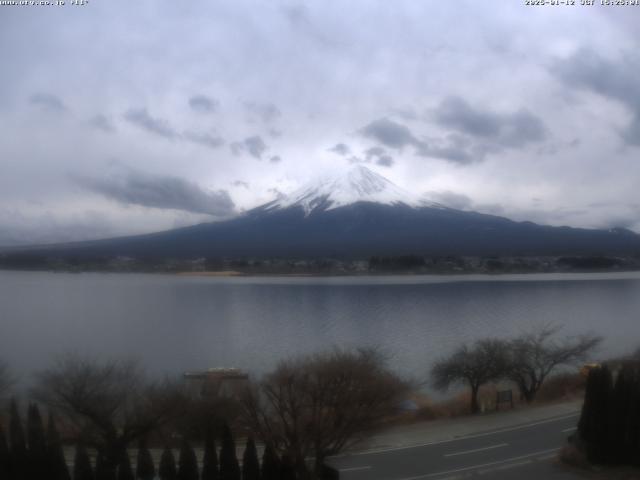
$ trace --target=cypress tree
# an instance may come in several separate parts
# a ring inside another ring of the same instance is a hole
[[[610,369],[605,365],[602,369],[601,385],[599,389],[599,395],[598,400],[600,407],[597,411],[599,411],[597,423],[597,453],[594,460],[598,463],[611,463],[611,439],[612,431],[610,423],[611,419],[611,408],[613,393],[613,378]]]
[[[99,449],[96,455],[94,476],[96,480],[109,480],[107,475],[105,471],[106,467],[103,454]]]
[[[585,387],[585,393],[577,430],[580,437],[585,443],[590,441],[593,435],[593,412],[595,401],[598,379],[600,372],[600,368],[589,370]]]
[[[117,480],[135,480],[129,456],[126,450],[121,456],[121,458],[118,467]]]
[[[631,450],[631,462],[633,465],[640,466],[640,364],[636,363],[634,367],[634,372],[632,380],[632,393],[630,401],[634,407],[632,410],[628,427],[631,433],[629,441]]]
[[[139,441],[137,457],[136,478],[140,480],[154,480],[155,476],[155,468],[153,459],[144,439]]]
[[[167,447],[163,452],[160,460],[158,472],[160,480],[177,480],[177,470],[175,460],[173,453],[171,449]]]
[[[105,453],[99,450],[96,458],[95,473],[95,480],[116,480],[116,472],[108,463],[105,459]]]
[[[34,404],[29,404],[27,412],[27,432],[28,454],[28,464],[29,478],[35,480],[39,480],[46,477],[48,472],[48,461],[45,437],[45,432],[42,420],[38,407]]]
[[[280,480],[296,480],[295,468],[292,459],[287,453],[283,454],[281,459],[280,476]]]
[[[49,478],[52,480],[70,480],[70,476],[59,434],[56,425],[54,416],[50,411],[48,419],[46,442],[47,461],[47,465],[49,473]]]
[[[73,475],[73,480],[95,480],[94,475],[89,456],[85,448],[81,444],[77,444],[76,448],[74,460]]]
[[[592,369],[589,374],[586,387],[584,404],[578,426],[578,431],[586,446],[587,457],[591,463],[607,463],[610,456],[610,448],[609,444],[611,432],[609,424],[611,418],[612,380],[611,372],[604,366],[599,368]]]
[[[223,426],[220,456],[220,480],[241,480],[241,473],[236,454],[235,443],[229,426],[225,423]]]
[[[179,459],[178,480],[199,480],[198,464],[196,455],[192,447],[187,440],[183,440],[180,451]]]
[[[262,462],[262,467],[261,472],[262,480],[279,480],[280,476],[280,463],[279,459],[275,450],[271,444],[267,444],[263,453]]]
[[[10,454],[8,444],[1,424],[0,426],[0,479],[9,479],[10,471]]]
[[[634,433],[631,430],[632,426],[630,423],[633,409],[638,407],[633,404],[633,370],[627,365],[622,368],[617,377],[613,391],[611,402],[610,435],[609,442],[609,460],[613,463],[627,463],[631,461],[633,454],[632,438]]]
[[[257,451],[253,438],[249,436],[244,450],[242,468],[242,480],[260,480],[260,466],[258,458]]]
[[[208,428],[205,437],[205,441],[203,461],[203,465],[201,475],[201,480],[219,480],[218,459],[216,450],[215,437],[211,428]]]
[[[27,472],[28,462],[28,454],[23,426],[20,417],[16,401],[12,399],[10,409],[10,424],[9,428],[11,463],[11,471],[14,480],[27,480],[28,470]]]

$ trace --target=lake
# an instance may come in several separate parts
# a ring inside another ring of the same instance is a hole
[[[392,355],[391,365],[401,373],[423,380],[433,361],[462,343],[482,337],[515,335],[549,322],[564,325],[564,335],[594,332],[606,337],[598,357],[628,352],[640,347],[640,273],[428,276],[322,277],[201,277],[172,275],[20,272],[0,271],[0,355],[23,380],[51,363],[53,355],[73,350],[105,357],[131,356],[138,358],[150,374],[173,373],[219,366],[241,367],[256,376],[270,369],[282,358],[337,346],[379,346]]]

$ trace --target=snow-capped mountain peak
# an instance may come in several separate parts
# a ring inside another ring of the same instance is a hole
[[[282,199],[276,200],[269,205],[269,210],[282,209],[297,206],[302,207],[307,215],[316,210],[329,210],[359,202],[369,202],[390,205],[403,204],[413,207],[424,206],[424,202],[417,197],[399,187],[384,177],[361,165],[357,165],[343,173],[323,176],[316,179]]]

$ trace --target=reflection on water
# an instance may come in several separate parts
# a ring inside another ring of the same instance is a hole
[[[509,336],[546,322],[562,323],[566,334],[594,331],[607,337],[601,354],[620,353],[640,346],[640,273],[609,275],[557,275],[433,277],[251,278],[214,278],[132,274],[67,274],[16,272],[0,272],[0,356],[9,362],[14,372],[24,376],[48,364],[53,353],[74,350],[108,356],[123,355],[139,357],[151,373],[178,372],[215,366],[242,367],[255,374],[265,371],[286,356],[337,346],[378,345],[393,355],[393,366],[403,373],[419,378],[425,375],[432,361],[461,342],[484,336]]]

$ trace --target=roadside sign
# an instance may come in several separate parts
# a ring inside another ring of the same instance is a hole
[[[496,410],[499,410],[499,405],[502,403],[509,403],[512,409],[514,407],[512,390],[502,390],[504,391],[499,391],[497,392],[496,401]]]

